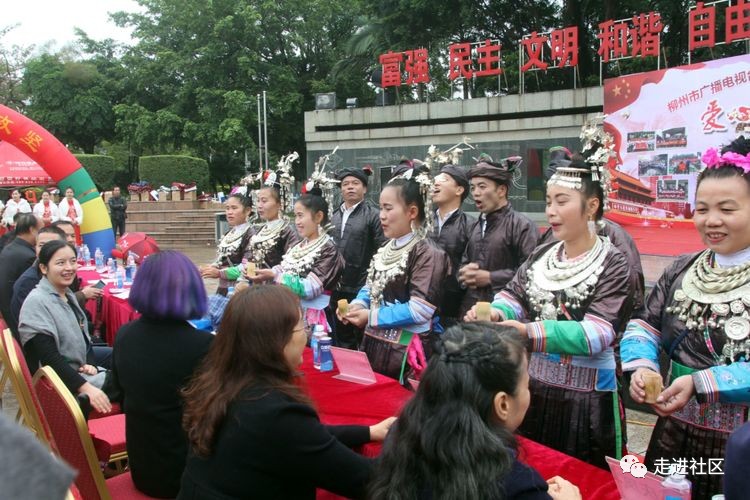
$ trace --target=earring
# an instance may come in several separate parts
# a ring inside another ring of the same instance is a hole
[[[417,230],[416,222],[413,219],[410,224],[410,227],[412,232],[416,232]]]
[[[594,218],[590,216],[587,224],[590,237],[593,238],[597,235],[597,229],[596,222],[592,219]]]

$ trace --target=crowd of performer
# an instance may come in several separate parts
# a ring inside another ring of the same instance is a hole
[[[338,345],[365,351],[375,371],[401,381],[417,380],[435,353],[443,350],[443,328],[479,319],[477,303],[491,302],[489,320],[514,329],[528,343],[530,407],[518,429],[522,435],[606,469],[605,456],[620,458],[627,451],[624,390],[638,403],[644,400],[643,372],[660,372],[659,351],[664,350],[671,361],[663,393],[651,405],[659,417],[646,457],[650,471],[659,463],[723,457],[727,436],[747,420],[749,378],[746,361],[750,352],[750,270],[750,236],[746,224],[750,212],[750,175],[737,160],[750,153],[743,138],[715,153],[698,179],[695,224],[708,248],[703,252],[679,258],[664,274],[646,300],[640,256],[631,237],[621,227],[603,217],[607,201],[606,160],[602,160],[603,136],[597,136],[584,145],[584,154],[571,154],[566,148],[552,148],[547,173],[546,214],[549,227],[543,235],[529,218],[513,210],[507,194],[519,157],[495,161],[483,154],[471,168],[444,164],[433,178],[423,164],[406,160],[393,168],[392,178],[379,193],[379,210],[366,199],[369,173],[350,167],[337,172],[343,203],[333,209],[329,242],[316,244],[322,235],[305,227],[305,220],[324,228],[329,208],[319,191],[302,196],[294,212],[302,241],[282,258],[282,262],[257,262],[268,269],[255,271],[254,283],[273,282],[285,284],[306,302],[317,303],[314,316],[307,312],[308,325],[321,322]],[[721,491],[720,476],[689,474],[696,499]],[[296,265],[307,248],[328,248],[327,256],[311,259],[315,267]],[[473,198],[479,220],[462,211],[468,194]],[[244,262],[256,260],[249,244],[243,252]],[[343,312],[337,305],[342,297],[350,304]]]
[[[172,468],[166,493],[184,498],[239,497],[251,486],[261,496],[304,495],[312,483],[349,495],[368,494],[374,498],[451,498],[476,490],[475,498],[533,494],[527,498],[581,498],[575,487],[560,477],[546,482],[515,458],[513,432],[607,470],[606,456],[618,459],[627,453],[625,392],[637,403],[647,403],[659,416],[645,458],[650,471],[659,464],[724,458],[730,434],[745,436],[750,385],[750,142],[741,137],[720,149],[705,152],[695,194],[695,223],[707,249],[675,259],[646,297],[640,256],[630,235],[605,217],[611,140],[599,127],[588,127],[580,154],[561,147],[551,149],[546,188],[546,232],[511,206],[508,193],[521,159],[479,156],[470,168],[402,160],[378,194],[378,207],[367,198],[370,170],[347,167],[327,175],[318,166],[300,197],[294,198],[288,163],[254,187],[246,184],[226,200],[228,231],[218,245],[216,260],[196,270],[167,252],[145,263],[140,283],[132,291],[146,329],[157,329],[160,322],[207,314],[218,333],[215,341],[196,339],[196,352],[180,370],[196,374],[184,392],[186,442]],[[292,378],[313,329],[328,332],[335,345],[365,351],[374,370],[418,391],[395,424],[390,419],[369,428],[324,429]],[[72,391],[86,391],[103,412],[110,406],[101,391],[100,371],[90,372],[85,346],[67,352],[48,338],[51,327],[40,320],[54,315],[41,293],[61,295],[76,314],[58,318],[81,323],[81,312],[56,261],[75,259],[62,240],[43,246],[35,268],[43,286],[28,296],[15,325],[28,349],[60,367]],[[190,311],[171,312],[175,307],[143,299],[161,284],[171,265],[175,275],[219,279],[217,295],[189,297]],[[121,359],[136,335],[132,326],[120,333],[115,348],[115,386],[132,395],[146,372]],[[301,484],[267,481],[262,468],[289,460],[307,471]],[[382,439],[392,429],[377,468],[340,445]],[[721,475],[688,472],[696,499],[722,492]],[[140,459],[137,451],[132,464],[134,481],[152,492],[159,490],[150,468],[157,456]],[[237,442],[263,443],[273,437],[280,449],[269,457],[247,457]],[[135,419],[129,421],[139,443],[153,442]],[[665,378],[654,395],[649,380],[653,372]],[[470,194],[479,218],[463,211]],[[67,218],[74,218],[75,204],[68,202]],[[18,221],[20,239],[29,221]],[[239,466],[247,475],[229,477]],[[155,348],[169,351],[169,341]]]

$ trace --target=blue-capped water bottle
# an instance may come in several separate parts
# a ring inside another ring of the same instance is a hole
[[[662,482],[663,499],[667,500],[690,500],[692,487],[691,483],[677,466],[673,465],[670,468],[670,473]]]
[[[320,370],[321,365],[320,360],[320,339],[326,337],[327,335],[323,326],[321,325],[314,325],[310,341],[310,346],[313,353],[313,368]]]
[[[133,255],[129,253],[127,260],[126,271],[126,275],[125,279],[126,283],[131,284],[133,283],[135,277],[136,269],[135,259]]]
[[[82,252],[83,254],[83,265],[85,266],[89,266],[91,262],[91,254],[89,249],[87,245],[85,244],[84,243]]]
[[[96,247],[95,254],[95,263],[96,271],[101,273],[104,269],[104,255],[101,249],[102,248]]]
[[[334,367],[333,359],[331,349],[332,341],[331,337],[326,336],[319,339],[318,344],[318,348],[320,352],[320,371],[323,372],[332,371]]]
[[[124,268],[120,267],[116,268],[115,277],[116,281],[116,285],[115,285],[117,289],[122,289],[124,286],[125,275],[125,271]]]

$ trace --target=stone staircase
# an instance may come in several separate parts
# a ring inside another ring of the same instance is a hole
[[[126,232],[145,232],[154,238],[162,249],[174,249],[178,250],[190,248],[215,246],[215,214],[224,212],[220,205],[207,204],[203,202],[191,201],[167,201],[161,202],[148,201],[144,202],[128,202],[128,218],[126,224]]]

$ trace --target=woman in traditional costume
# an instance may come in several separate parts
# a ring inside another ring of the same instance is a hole
[[[747,420],[750,397],[750,230],[750,142],[741,137],[719,152],[712,148],[705,152],[702,158],[707,167],[699,174],[696,191],[694,221],[707,250],[680,257],[666,269],[649,296],[645,305],[629,323],[621,345],[623,369],[631,372],[630,393],[635,401],[643,402],[646,397],[644,376],[650,372],[659,373],[659,352],[662,348],[670,358],[670,369],[665,382],[667,386],[651,406],[659,415],[646,455],[646,465],[665,471],[674,463],[686,465],[689,478],[693,483],[693,498],[709,498],[722,490],[721,474],[711,470],[724,457],[727,437]]]
[[[226,296],[229,287],[233,287],[242,274],[243,268],[243,259],[246,255],[249,245],[250,239],[254,233],[248,219],[252,209],[250,197],[239,192],[229,196],[225,204],[226,219],[230,229],[223,237],[217,248],[217,259],[212,263],[200,267],[202,278],[219,278],[217,294]]]
[[[2,223],[6,228],[11,228],[15,227],[14,218],[17,213],[30,213],[32,210],[27,200],[21,197],[20,190],[14,189],[11,194],[11,198],[6,202],[5,209],[3,213]]]
[[[54,202],[50,200],[50,193],[45,190],[42,194],[42,200],[34,206],[33,213],[38,219],[43,221],[44,225],[47,226],[58,220],[58,207]]]
[[[615,349],[619,334],[629,319],[632,307],[632,291],[627,260],[608,238],[597,235],[596,224],[603,217],[606,167],[609,149],[601,148],[589,156],[589,164],[580,157],[565,168],[558,168],[547,184],[546,215],[558,241],[539,246],[521,267],[506,288],[495,296],[490,313],[491,319],[514,327],[529,340],[532,353],[529,364],[531,399],[530,408],[519,431],[524,436],[602,468],[607,468],[605,456],[621,458],[624,447],[624,414],[618,391]],[[476,320],[476,305],[464,319]],[[605,137],[599,136],[599,143],[606,143]],[[588,127],[584,133],[594,134]],[[584,153],[592,148],[587,144]]]
[[[294,179],[291,175],[291,164],[298,156],[295,152],[287,156],[282,157],[278,164],[279,170],[275,172],[269,172],[264,181],[263,186],[256,194],[257,215],[265,222],[251,239],[247,257],[247,261],[253,263],[257,269],[271,269],[280,264],[284,255],[300,240],[299,236],[285,216],[283,211],[290,211],[294,208],[291,202]],[[252,279],[253,275],[248,277],[246,272],[241,280]]]
[[[318,188],[314,188],[309,192],[301,196],[294,206],[295,224],[302,240],[291,248],[283,257],[281,263],[270,269],[257,270],[254,282],[272,281],[286,286],[300,297],[304,321],[307,328],[320,324],[326,332],[331,332],[329,319],[331,294],[336,289],[345,264],[332,237],[327,234],[325,229],[329,224],[328,205]]]
[[[59,220],[71,222],[74,228],[76,236],[76,245],[81,245],[82,243],[81,232],[80,227],[83,221],[83,211],[81,206],[77,199],[74,198],[75,194],[73,189],[69,187],[65,192],[65,198],[60,203],[58,207]]]
[[[442,288],[445,278],[450,272],[450,261],[446,253],[428,238],[433,212],[431,208],[432,181],[426,173],[400,165],[401,171],[380,193],[380,219],[385,237],[391,239],[375,254],[369,267],[367,281],[344,315],[340,309],[336,311],[340,320],[365,329],[361,349],[366,353],[375,371],[403,382],[406,369],[407,347],[409,347],[410,365],[418,370],[427,364],[423,354],[431,352],[430,340],[442,329],[437,321],[438,309],[442,296]]]

